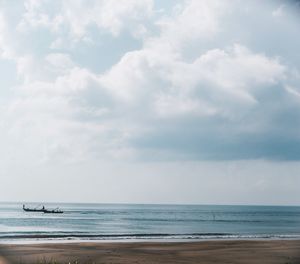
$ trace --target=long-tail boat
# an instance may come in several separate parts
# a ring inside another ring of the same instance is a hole
[[[31,208],[27,207],[27,209],[23,203],[23,210],[27,212],[43,212],[45,209],[44,205],[42,208],[35,207],[37,208]]]
[[[58,208],[52,210],[44,209],[43,212],[46,213],[60,214],[64,212]]]
[[[23,206],[23,210],[27,212],[40,212],[47,213],[60,214],[64,212],[58,208],[52,210],[46,209],[43,205],[42,208],[37,208],[39,207],[33,208],[25,207],[24,203]]]

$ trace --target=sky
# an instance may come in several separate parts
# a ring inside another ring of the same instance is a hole
[[[300,1],[285,0],[163,0],[54,0],[0,0],[0,201],[131,203],[220,204],[300,205],[300,15]]]

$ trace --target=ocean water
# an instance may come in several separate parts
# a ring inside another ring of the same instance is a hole
[[[123,240],[127,241],[138,240],[166,240],[170,241],[185,240],[237,238],[300,238],[300,207],[254,206],[227,206],[195,205],[141,205],[107,204],[45,204],[46,208],[54,208],[58,206],[63,210],[64,214],[50,214],[26,212],[22,211],[22,204],[16,203],[0,203],[0,243],[25,241],[80,240]],[[31,207],[38,206],[35,204],[27,204]]]

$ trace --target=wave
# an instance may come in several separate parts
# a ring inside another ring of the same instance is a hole
[[[287,239],[300,238],[300,234],[240,234],[218,233],[198,233],[176,234],[162,233],[146,234],[148,233],[140,234],[97,234],[75,233],[58,233],[54,234],[44,233],[35,233],[33,234],[4,234],[0,235],[0,241],[5,240],[57,240],[55,239],[64,240],[74,240],[78,239],[85,240],[128,240],[135,239],[149,240],[153,239],[170,240],[175,240],[180,239],[185,240],[218,239],[277,239]]]
[[[257,220],[237,219],[201,219],[197,218],[193,219],[183,219],[185,218],[180,219],[176,219],[156,218],[122,218],[122,220],[132,221],[151,222],[212,222],[231,223],[263,223],[274,222],[278,222],[278,220],[269,219],[267,220]],[[283,222],[288,223],[297,223],[300,221],[292,220],[286,220]]]

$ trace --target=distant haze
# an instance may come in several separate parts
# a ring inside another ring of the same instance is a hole
[[[155,0],[120,0],[10,1],[0,2],[0,201],[139,203],[246,204],[300,205],[300,18],[300,1],[220,0],[163,1]]]

